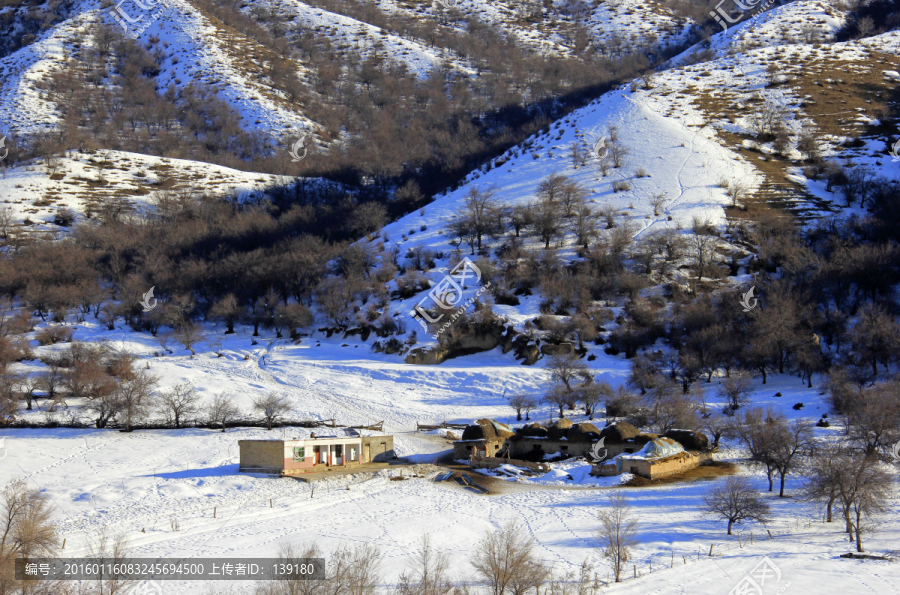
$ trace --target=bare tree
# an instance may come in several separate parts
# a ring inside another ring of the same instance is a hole
[[[727,521],[727,534],[731,536],[733,524],[748,521],[766,522],[769,518],[769,505],[759,497],[748,479],[738,476],[728,476],[725,481],[711,488],[709,492],[704,498],[705,512],[721,517]]]
[[[161,391],[157,402],[159,411],[164,415],[167,423],[174,424],[176,428],[180,428],[182,424],[191,416],[198,412],[198,406],[199,394],[193,385],[189,383],[175,384],[171,389]]]
[[[563,230],[562,213],[560,206],[556,201],[543,198],[532,202],[529,207],[529,226],[535,235],[539,236],[544,243],[546,249],[550,249],[550,243],[561,234]]]
[[[897,397],[900,385],[897,379],[878,383],[871,387],[867,387],[859,391],[848,405],[850,438],[867,454],[876,454],[880,452],[887,456],[889,450],[900,438],[900,402]]]
[[[553,385],[541,401],[549,405],[558,407],[560,419],[564,417],[564,408],[572,403],[573,400],[571,391],[566,391],[564,387],[560,385]]]
[[[728,418],[720,414],[711,414],[706,417],[702,418],[700,424],[702,431],[708,435],[713,440],[712,447],[717,448],[722,438],[728,432],[731,422]]]
[[[226,326],[225,334],[234,334],[234,324],[239,321],[244,310],[233,293],[228,293],[220,299],[214,302],[209,312],[209,318],[218,319],[224,322]]]
[[[802,496],[808,500],[819,501],[825,504],[827,522],[833,522],[833,508],[840,495],[842,476],[850,467],[852,461],[846,449],[836,444],[827,444],[817,449],[809,464],[807,480],[802,490]]]
[[[261,414],[266,425],[267,430],[271,430],[273,426],[287,413],[291,410],[291,404],[289,400],[286,396],[275,393],[268,393],[267,395],[253,398],[252,401],[254,410]]]
[[[519,394],[514,394],[507,397],[507,399],[511,407],[516,411],[517,417],[517,421],[522,421],[522,412],[525,407],[526,403],[531,397],[527,395]]]
[[[855,535],[858,552],[863,552],[862,535],[874,532],[876,527],[874,518],[890,510],[887,503],[893,489],[894,478],[882,468],[877,458],[872,456],[859,455],[854,457],[849,468],[843,473],[840,488],[841,499],[844,504],[844,513],[850,527]]]
[[[452,585],[449,579],[449,557],[447,553],[436,550],[432,544],[430,536],[424,535],[421,542],[421,548],[411,562],[409,569],[401,574],[396,591],[397,595],[447,595],[452,589]]]
[[[60,403],[67,408],[69,408],[63,397],[61,390],[63,386],[65,378],[63,371],[56,363],[51,363],[48,367],[47,371],[40,373],[37,378],[38,384],[38,389],[44,392],[45,396],[49,401],[48,410],[53,411]]]
[[[786,112],[780,105],[769,97],[762,105],[755,107],[749,119],[751,129],[757,137],[764,140],[775,136],[785,128],[784,120]]]
[[[721,384],[718,389],[719,396],[727,401],[726,414],[732,415],[743,406],[750,402],[753,392],[752,378],[743,371],[733,371],[730,376],[723,379]]]
[[[782,428],[786,423],[783,416],[770,409],[753,408],[745,411],[743,416],[736,418],[730,427],[728,433],[738,438],[748,450],[752,461],[765,467],[769,485],[769,491],[773,491],[776,462],[772,454],[774,446],[778,439]]]
[[[581,360],[576,353],[572,352],[562,355],[550,355],[545,365],[550,373],[551,381],[563,384],[568,392],[571,392],[573,388],[572,384],[578,380],[585,380],[589,374],[587,365]]]
[[[737,209],[739,201],[742,201],[749,191],[749,186],[743,179],[736,179],[729,185],[728,192],[729,197],[732,199],[732,207]]]
[[[51,595],[58,592],[52,587],[59,587],[54,584],[40,584],[41,588],[35,588],[34,583],[16,580],[14,570],[16,558],[29,558],[50,557],[56,554],[57,538],[48,502],[38,489],[30,489],[24,479],[14,479],[7,484],[0,495],[0,590],[5,594],[18,593],[40,595]]]
[[[780,478],[780,489],[779,496],[784,498],[785,481],[787,476],[795,467],[798,456],[810,448],[812,440],[812,431],[810,423],[803,420],[796,420],[790,424],[782,419],[774,423],[773,433],[774,439],[771,444],[768,456]]]
[[[224,394],[217,394],[210,403],[208,403],[206,408],[207,416],[210,426],[221,425],[223,434],[225,432],[227,424],[232,421],[238,416],[239,412],[237,408],[229,397]]]
[[[528,421],[530,420],[530,412],[538,407],[538,399],[532,395],[528,395],[523,403],[523,407],[526,415],[525,420]]]
[[[333,570],[326,580],[330,581],[329,592],[334,593],[346,593],[346,595],[375,595],[379,592],[378,587],[380,581],[378,571],[382,558],[377,546],[371,543],[366,543],[352,548],[345,547],[332,552],[329,562]]]
[[[699,281],[703,277],[707,267],[711,262],[719,241],[718,237],[711,233],[711,224],[707,221],[694,218],[693,227],[694,233],[688,236],[688,241],[692,248],[697,262],[697,280]]]
[[[8,205],[2,204],[0,207],[0,239],[7,239],[13,226],[14,217],[12,209]]]
[[[153,406],[154,390],[158,383],[158,377],[145,370],[139,370],[131,373],[129,377],[119,383],[116,389],[115,399],[120,403],[121,415],[124,426],[124,431],[130,432],[134,423],[142,419]]]
[[[608,508],[597,514],[602,526],[597,535],[603,556],[609,559],[616,582],[620,582],[622,572],[631,555],[631,551],[638,545],[637,531],[638,521],[633,515],[627,500],[623,494],[616,494],[610,497],[610,504]]]
[[[188,321],[186,321],[175,329],[174,336],[177,341],[183,344],[185,349],[191,351],[192,355],[196,354],[194,346],[206,340],[205,334],[201,325]]]
[[[625,157],[630,154],[630,150],[617,140],[609,143],[607,147],[608,149],[608,155],[611,160],[614,167],[619,168],[623,166],[624,164]]]
[[[122,562],[126,557],[128,545],[126,536],[122,533],[110,536],[106,527],[100,529],[90,541],[88,547],[88,557],[97,560],[99,564],[115,566]],[[99,595],[113,595],[126,592],[135,581],[121,578],[122,573],[109,572],[101,574],[101,578],[93,582],[95,592]]]
[[[499,232],[497,219],[493,214],[498,205],[495,197],[496,193],[496,188],[479,189],[472,187],[464,198],[462,207],[456,219],[456,224],[451,224],[451,227],[457,227],[466,228],[465,236],[474,235],[475,247],[481,250],[484,236],[494,236]]]
[[[523,573],[531,572],[531,566],[541,564],[533,553],[534,542],[532,537],[512,521],[494,531],[488,531],[476,547],[471,562],[477,573],[489,582],[492,595],[504,595]]]

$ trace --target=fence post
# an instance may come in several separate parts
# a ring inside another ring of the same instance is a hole
[[[768,534],[771,540],[772,538],[773,540],[773,537],[770,530],[767,529]]]
[[[712,555],[714,544],[711,544],[709,552],[709,556],[711,557]]]
[[[214,507],[213,516],[215,519],[216,517],[216,507]]]
[[[636,563],[634,566],[634,578],[637,578]]]

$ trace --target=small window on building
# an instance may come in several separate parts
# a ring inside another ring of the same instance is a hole
[[[335,445],[335,456],[339,458],[342,456],[342,445]]]
[[[466,446],[466,450],[469,451],[473,450],[472,449],[472,446]]]
[[[560,447],[562,451],[566,451],[568,450],[568,446],[567,445],[563,445]]]
[[[634,452],[633,448],[625,448],[625,452],[628,453],[632,453]]]
[[[305,461],[305,447],[293,447],[293,462],[301,462]]]

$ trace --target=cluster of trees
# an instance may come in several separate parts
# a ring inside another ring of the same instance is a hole
[[[844,520],[850,542],[855,542],[858,552],[865,552],[862,537],[876,532],[879,516],[889,511],[889,501],[893,493],[895,478],[877,458],[860,451],[832,442],[809,448],[804,457],[808,465],[806,479],[799,494],[804,500],[821,504],[826,522],[834,522],[832,509],[837,508]],[[771,520],[771,507],[760,495],[748,478],[741,476],[730,476],[723,482],[711,488],[704,498],[704,511],[727,521],[727,534],[731,536],[733,524],[749,521],[765,523]],[[772,429],[763,428],[759,433],[758,440],[766,440]],[[781,445],[788,444],[788,451],[797,443],[796,431],[793,440],[788,439]]]
[[[66,65],[43,84],[43,88],[59,105],[65,120],[59,129],[26,140],[31,153],[45,156],[69,149],[113,148],[172,157],[196,159],[254,171],[327,177],[360,187],[387,206],[396,189],[414,181],[427,196],[447,187],[470,170],[617,83],[636,76],[678,49],[662,47],[652,35],[641,48],[614,35],[605,44],[596,42],[581,24],[565,25],[572,51],[558,56],[537,52],[475,17],[449,11],[436,20],[424,14],[388,13],[367,2],[321,0],[313,5],[366,22],[469,61],[477,68],[479,76],[465,77],[447,64],[437,65],[426,79],[391,58],[380,41],[365,49],[337,45],[325,34],[288,23],[261,5],[244,12],[236,0],[202,0],[197,7],[255,40],[266,61],[260,80],[277,95],[320,125],[316,132],[324,150],[314,148],[302,163],[292,163],[281,141],[241,129],[239,116],[217,97],[217,88],[195,83],[161,89],[157,79],[162,63],[179,59],[154,37],[144,46],[122,36],[116,27],[95,28],[92,43],[79,46]],[[563,10],[570,19],[581,11]],[[525,13],[542,14],[539,5]]]
[[[545,590],[556,595],[586,595],[597,592],[601,586],[593,565],[587,560],[574,570],[560,573],[538,555],[534,539],[522,526],[510,521],[495,531],[487,531],[473,549],[470,560],[475,575],[461,581],[450,573],[448,555],[434,546],[430,539],[426,536],[397,583],[388,589],[399,595],[469,595],[486,590],[493,595],[524,595],[532,591]],[[289,575],[277,580],[258,583],[256,595],[286,595],[296,593],[311,595],[374,595],[381,591],[380,566],[383,557],[376,546],[366,545],[336,549],[328,557],[327,578],[310,582],[299,575]],[[600,527],[596,535],[601,555],[609,560],[612,575],[619,583],[634,547],[638,544],[636,519],[625,497],[617,495],[610,498],[610,506],[599,514]],[[279,562],[296,565],[307,559],[324,557],[322,551],[315,544],[297,548],[285,544],[280,551]]]
[[[475,547],[470,560],[475,576],[462,581],[451,580],[448,555],[435,547],[427,536],[392,590],[402,595],[468,595],[476,592],[474,580],[479,578],[494,595],[522,595],[534,589],[548,588],[557,595],[582,595],[596,591],[600,586],[593,567],[587,560],[574,572],[559,573],[537,555],[534,538],[518,524],[509,522],[496,531],[487,531]],[[0,595],[23,593],[27,595],[114,593],[131,585],[113,572],[96,584],[71,585],[71,591],[61,584],[42,581],[20,581],[15,579],[15,559],[51,557],[59,553],[59,539],[54,529],[48,499],[38,490],[29,488],[24,480],[13,480],[4,487],[0,499]],[[282,595],[300,593],[311,595],[373,595],[381,589],[380,565],[383,556],[372,543],[353,547],[345,546],[329,553],[325,579],[311,581],[298,574],[259,583],[256,592],[260,595]],[[624,496],[618,494],[610,499],[610,506],[599,514],[600,526],[597,535],[602,555],[609,559],[617,583],[624,565],[637,542],[635,518]],[[115,564],[128,556],[128,544],[123,535],[111,536],[101,530],[89,545],[88,558],[101,558]],[[304,560],[323,557],[323,552],[314,544],[296,548],[286,544],[280,548],[279,561],[297,565]]]
[[[100,429],[115,424],[129,432],[135,427],[152,423],[158,426],[161,418],[168,427],[179,428],[198,423],[223,429],[241,418],[241,413],[229,395],[217,394],[202,402],[200,393],[189,383],[178,384],[166,389],[159,389],[159,378],[146,367],[139,369],[133,356],[113,350],[107,343],[74,343],[67,349],[42,358],[47,370],[36,373],[16,373],[10,364],[33,357],[27,350],[28,341],[16,342],[0,334],[0,421],[11,421],[22,402],[29,411],[42,401],[48,423],[59,423],[54,414],[64,407],[72,425],[79,423],[77,411],[69,411],[69,401],[76,398],[95,426]],[[292,403],[283,395],[270,393],[252,399],[252,408],[269,430],[278,425],[292,409]]]

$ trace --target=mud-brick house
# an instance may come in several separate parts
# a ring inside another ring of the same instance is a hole
[[[632,424],[621,422],[600,430],[595,425],[585,422],[574,424],[568,419],[562,417],[546,427],[536,423],[529,424],[514,430],[494,420],[482,419],[466,428],[461,440],[454,442],[454,460],[468,460],[473,456],[502,457],[539,462],[547,455],[579,456],[590,457],[595,444],[602,439],[609,457],[622,453],[638,452],[649,440],[657,436],[641,434]]]
[[[470,425],[465,428],[461,439],[453,443],[453,457],[457,460],[469,460],[472,456],[491,457],[497,457],[505,445],[507,440],[515,434],[509,426],[490,419],[478,419],[475,424]]]
[[[376,462],[388,462],[395,457],[393,446],[393,437],[388,435],[363,437],[354,432],[344,436],[318,436],[314,434],[304,439],[280,440],[276,439],[262,440],[240,440],[240,472],[275,473],[282,475],[293,475],[339,468],[348,468]]]
[[[673,431],[683,440],[691,446],[703,450],[686,450],[681,443],[670,437],[658,437],[648,441],[638,452],[618,454],[593,466],[591,476],[609,476],[630,473],[649,479],[657,479],[685,472],[712,460],[711,453],[704,445],[709,443],[707,437],[701,433],[678,431]]]

